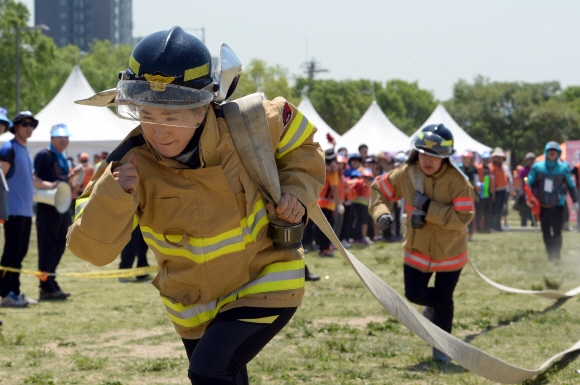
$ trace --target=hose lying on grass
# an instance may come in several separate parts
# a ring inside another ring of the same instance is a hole
[[[525,369],[508,363],[488,354],[442,330],[424,317],[393,289],[363,264],[351,253],[344,249],[320,209],[317,207],[309,212],[310,217],[338,249],[338,250],[349,263],[371,293],[392,316],[418,336],[453,359],[461,366],[487,379],[501,383],[512,384],[523,382],[541,373],[549,367],[554,361],[567,354],[580,349],[580,340],[568,349],[557,354],[547,360],[538,369]],[[554,299],[569,298],[580,293],[580,287],[566,293],[560,293],[553,291],[531,291],[515,289],[495,283],[479,273],[473,264],[472,265],[479,276],[493,286],[505,291],[523,294],[533,294]]]

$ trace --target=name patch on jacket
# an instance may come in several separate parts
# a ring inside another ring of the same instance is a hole
[[[284,129],[291,120],[292,116],[292,110],[288,102],[286,102],[283,107],[282,110],[282,120]]]

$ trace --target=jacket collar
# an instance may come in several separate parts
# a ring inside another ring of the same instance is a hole
[[[206,126],[202,135],[200,139],[200,145],[201,167],[204,167],[206,163],[208,158],[213,154],[219,142],[220,138],[217,120],[213,107],[213,102],[208,109],[206,120]]]

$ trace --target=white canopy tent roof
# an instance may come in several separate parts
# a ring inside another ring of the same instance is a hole
[[[456,154],[460,154],[466,150],[470,150],[481,154],[486,151],[491,151],[491,148],[477,141],[467,134],[454,120],[442,104],[439,104],[433,112],[421,127],[420,129],[416,131],[413,136],[426,126],[434,124],[443,124],[452,132],[454,140],[454,149],[456,150]]]
[[[326,136],[329,133],[334,137],[337,143],[341,136],[328,125],[319,115],[315,109],[307,96],[304,96],[297,108],[303,113],[306,118],[316,126],[317,130],[314,136],[314,141],[319,143],[323,149],[330,148],[331,146],[328,141]]]
[[[347,148],[349,154],[358,153],[358,147],[362,144],[368,145],[368,153],[376,155],[384,151],[392,152],[405,151],[409,149],[410,145],[410,138],[396,127],[383,112],[376,102],[374,101],[359,121],[338,140],[337,147],[343,147]]]
[[[104,151],[111,152],[120,142],[137,125],[127,120],[121,120],[111,111],[107,108],[86,106],[75,104],[75,100],[87,98],[95,93],[78,66],[75,66],[65,83],[57,94],[46,107],[34,116],[39,120],[39,124],[27,142],[27,146],[32,156],[49,145],[51,128],[55,125],[61,123],[66,124],[71,135],[69,146],[65,152],[77,162],[77,154],[81,152],[88,152],[92,159],[92,155]],[[9,133],[0,137],[2,141],[12,140],[13,135]]]

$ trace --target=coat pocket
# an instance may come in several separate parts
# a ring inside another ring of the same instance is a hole
[[[180,266],[175,266],[169,267],[167,263],[162,266],[152,283],[159,291],[162,296],[175,303],[180,303],[185,306],[197,303],[200,296],[200,292],[196,287],[189,283],[187,278],[188,276],[192,277],[196,275],[196,273],[192,271],[196,268],[186,269]]]
[[[432,232],[431,241],[431,257],[434,259],[439,260],[456,257],[467,250],[467,229],[454,231],[447,230],[443,231],[436,231]]]

